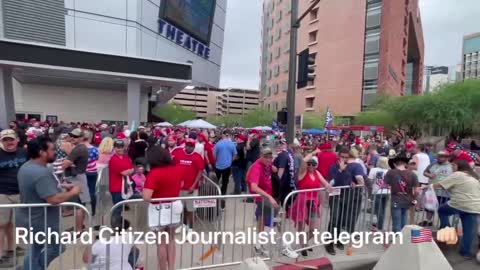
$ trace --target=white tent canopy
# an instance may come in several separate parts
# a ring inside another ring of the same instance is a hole
[[[210,129],[214,129],[217,127],[213,125],[204,120],[200,119],[195,119],[197,120],[192,120],[186,121],[177,125],[182,126],[189,128],[197,128]]]
[[[263,131],[272,131],[272,128],[267,126],[258,126],[251,129],[253,129]]]
[[[171,123],[167,122],[162,122],[157,124],[154,126],[161,127],[172,127],[173,125]]]

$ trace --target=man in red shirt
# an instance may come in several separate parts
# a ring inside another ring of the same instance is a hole
[[[332,150],[332,146],[329,142],[322,144],[318,147],[321,152],[317,155],[318,161],[318,165],[317,169],[320,173],[325,179],[329,179],[329,173],[331,166],[335,164],[337,160],[337,156]]]
[[[463,152],[463,147],[459,144],[451,144],[447,150],[451,153],[452,157],[452,160],[454,160],[458,159],[467,161],[472,168],[476,167],[475,166],[475,164],[472,158],[464,151]]]
[[[271,176],[274,171],[273,162],[273,151],[269,148],[263,148],[259,159],[254,162],[249,169],[246,176],[246,181],[249,187],[249,191],[253,194],[257,194],[263,196],[255,198],[255,202],[257,206],[255,213],[257,220],[257,232],[263,232],[266,226],[273,227],[273,219],[276,213],[275,209],[279,209],[279,205],[273,197],[273,190],[271,180]],[[298,258],[298,253],[292,250],[290,246],[283,244],[282,254],[294,259]],[[268,256],[268,253],[263,246],[257,243],[254,247],[256,253],[264,256]]]
[[[183,184],[181,192],[181,196],[184,197],[198,196],[198,190],[202,175],[202,173],[205,167],[204,161],[200,154],[194,152],[196,141],[193,139],[186,139],[184,148],[177,148],[171,153],[173,161],[181,167]],[[188,200],[184,202],[186,207],[185,218],[185,225],[179,227],[176,232],[180,233],[184,229],[192,230],[193,226],[193,210],[194,212],[193,200]]]

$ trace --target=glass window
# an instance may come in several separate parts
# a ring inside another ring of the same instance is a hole
[[[364,68],[364,80],[368,80],[377,79],[378,77],[378,62],[375,62],[371,63],[365,63]]]
[[[305,107],[308,108],[313,108],[314,106],[314,99],[316,98],[312,97],[308,97],[310,98],[306,98],[305,103]]]
[[[268,71],[268,76],[267,77],[269,81],[271,78],[272,73],[270,69]]]
[[[290,41],[286,42],[284,51],[285,53],[289,53],[290,47],[290,42],[288,42]]]
[[[274,84],[273,89],[274,94],[278,94],[278,89],[279,91],[278,87],[278,84]]]
[[[312,9],[314,10],[310,11],[310,21],[314,21],[315,20],[318,18],[318,8],[315,8],[317,9]]]
[[[367,28],[371,28],[380,26],[381,18],[381,8],[379,7],[380,8],[370,9],[367,12],[366,26]]]
[[[270,85],[267,89],[267,95],[265,96],[270,97],[271,95],[271,88]]]
[[[378,35],[373,35],[371,36],[367,36],[366,39],[365,50],[365,54],[369,54],[378,53],[379,51],[379,44],[380,36]]]
[[[289,69],[289,64],[287,61],[285,64],[284,62],[282,69],[283,67],[283,72],[286,73],[288,73]]]
[[[290,22],[291,21],[287,20],[286,25],[285,23],[283,30],[284,28],[284,34],[289,34],[290,32]]]
[[[282,31],[281,27],[278,27],[277,32],[276,30],[275,40],[279,40],[281,36],[282,32]]]
[[[280,47],[276,47],[275,52],[275,58],[279,58],[279,57],[281,53],[280,54],[281,48]]]
[[[279,73],[279,65],[276,65],[274,68],[274,76],[277,77],[278,77]]]
[[[291,3],[292,2],[288,1],[286,3],[286,9],[287,13],[290,13],[291,11]]]
[[[288,90],[288,80],[286,80],[282,82],[282,90],[283,92],[287,92]]]
[[[309,33],[309,43],[312,43],[317,41],[317,32],[319,31],[313,31]]]

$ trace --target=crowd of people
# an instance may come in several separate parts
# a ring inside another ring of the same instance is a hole
[[[372,202],[372,212],[376,217],[375,230],[384,230],[387,202],[389,197],[393,231],[398,232],[407,224],[415,221],[408,214],[423,209],[422,202],[426,190],[433,188],[440,205],[437,212],[441,220],[440,228],[450,226],[450,216],[458,215],[462,221],[463,233],[460,254],[466,257],[472,257],[475,249],[472,245],[480,212],[480,179],[473,169],[478,157],[475,153],[466,151],[463,146],[449,141],[445,149],[434,153],[433,145],[419,144],[410,139],[388,138],[375,134],[362,138],[351,132],[343,132],[336,136],[316,136],[298,133],[293,143],[288,145],[282,133],[243,129],[191,129],[180,127],[140,126],[132,130],[127,126],[81,123],[45,123],[31,122],[11,122],[9,129],[2,130],[0,136],[0,204],[76,202],[91,207],[91,214],[96,215],[96,193],[97,171],[108,166],[109,190],[113,204],[134,198],[143,198],[160,216],[145,221],[152,230],[167,232],[173,240],[175,233],[194,230],[193,200],[157,203],[154,199],[197,196],[204,172],[214,174],[221,188],[222,196],[227,194],[231,175],[233,179],[233,194],[249,193],[262,195],[255,199],[256,207],[257,231],[273,226],[279,208],[283,206],[299,231],[308,231],[310,238],[319,221],[321,200],[318,192],[302,192],[286,201],[291,191],[324,188],[327,193],[342,188],[338,196],[329,196],[330,216],[328,228],[330,232],[345,230],[353,233],[365,196]],[[0,208],[0,268],[12,265],[13,254],[22,254],[26,252],[17,246],[14,252],[13,233],[14,226],[34,227],[34,231],[42,231],[47,226],[57,231],[60,217],[74,214],[51,206],[45,214],[43,209],[19,209],[13,225],[12,209]],[[47,249],[35,244],[28,247],[25,258],[24,269],[42,269],[65,250],[58,245],[49,245]],[[175,247],[173,241],[157,246],[160,269],[175,269]],[[111,255],[110,265],[123,265],[132,270],[138,258],[138,250],[133,247],[127,262],[122,256]],[[75,227],[70,229],[74,234],[85,228],[85,217],[82,209],[75,212]],[[432,227],[436,209],[426,209],[426,219],[419,225]],[[344,248],[340,242],[324,246],[331,256]],[[170,222],[164,223],[160,217],[163,204],[169,204]],[[122,209],[118,208],[112,214],[111,224],[119,224],[119,220],[124,220]],[[282,254],[291,258],[300,256],[288,245],[283,245]],[[97,259],[106,253],[98,243],[92,251]],[[262,245],[255,245],[255,251],[260,254],[268,253]],[[306,256],[313,250],[303,250],[300,255]],[[227,207],[222,199],[221,208]],[[368,192],[362,192],[364,186]]]

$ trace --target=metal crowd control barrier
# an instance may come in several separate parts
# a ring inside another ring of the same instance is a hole
[[[46,203],[28,204],[0,204],[0,209],[12,209],[12,222],[16,228],[14,231],[13,255],[11,269],[18,269],[56,269],[60,270],[67,269],[79,269],[85,266],[81,255],[85,248],[89,250],[88,254],[91,254],[90,250],[90,246],[80,246],[74,243],[65,246],[60,243],[66,239],[70,242],[77,240],[81,244],[79,238],[83,229],[78,229],[75,224],[77,215],[76,210],[82,210],[85,215],[85,229],[91,228],[91,216],[89,210],[84,206],[77,203],[66,202],[58,205],[54,205]],[[63,207],[73,207],[74,213],[73,217],[63,217],[62,214]],[[66,226],[70,227],[73,223],[73,232],[69,232],[65,231]],[[24,249],[25,255],[21,254],[18,248]],[[39,245],[39,241],[46,242]],[[15,242],[17,238],[20,243]],[[25,239],[28,243],[24,243]]]
[[[180,216],[174,214],[176,202],[181,201],[184,208],[188,203],[193,204],[194,210],[215,208],[220,205],[220,201],[225,201],[225,208],[220,210],[219,222],[210,223],[214,226],[203,226],[197,214],[193,216],[192,238],[181,244],[175,244],[176,255],[174,269],[202,269],[237,265],[247,258],[253,257],[259,252],[276,250],[272,244],[255,251],[254,245],[229,243],[239,234],[249,237],[254,234],[260,224],[266,225],[275,229],[274,219],[273,215],[278,212],[268,203],[264,199],[257,203],[248,203],[247,199],[260,199],[260,195],[219,195],[217,196],[204,196],[152,199],[152,201],[161,203],[151,206],[158,211],[167,211],[171,217],[167,219],[168,223],[162,223],[165,217],[159,217],[158,223],[164,225],[175,220],[182,224],[186,212],[181,212]],[[128,220],[134,232],[140,223],[149,224],[149,219],[154,217],[151,211],[144,220],[139,219],[137,211],[141,207],[148,208],[150,204],[140,199],[121,201],[112,207],[111,215],[129,205],[131,211],[123,212],[122,221]],[[158,246],[144,243],[137,246],[140,250],[136,265],[148,269],[158,268],[158,264],[167,260],[158,258]],[[171,237],[180,241],[187,237],[189,230],[185,230]],[[199,240],[207,240],[196,244],[197,234],[203,233]],[[263,259],[268,260],[273,253],[263,254]],[[131,255],[129,251],[124,251],[123,256]],[[168,227],[160,227],[160,232],[164,231]],[[257,216],[264,222],[257,222]],[[109,264],[107,263],[105,269],[109,270]],[[110,256],[105,260],[110,262]],[[225,233],[224,235],[218,233]]]
[[[96,185],[96,194],[95,194],[97,202],[95,212],[94,221],[94,225],[102,225],[109,224],[109,220],[107,223],[105,220],[105,215],[109,214],[107,206],[112,203],[111,196],[109,190],[109,184],[108,165],[103,167],[98,167],[98,173]]]
[[[364,195],[365,191],[363,186],[359,186],[352,188],[349,186],[335,187],[329,194],[325,188],[298,190],[291,192],[285,199],[283,204],[282,231],[297,232],[295,233],[305,234],[306,240],[304,236],[300,237],[302,243],[298,246],[292,247],[296,252],[307,250],[319,246],[313,243],[312,239],[315,228],[319,233],[328,231],[333,234],[335,230],[339,233],[343,230],[352,233],[360,228],[364,219],[362,211],[364,204]]]

